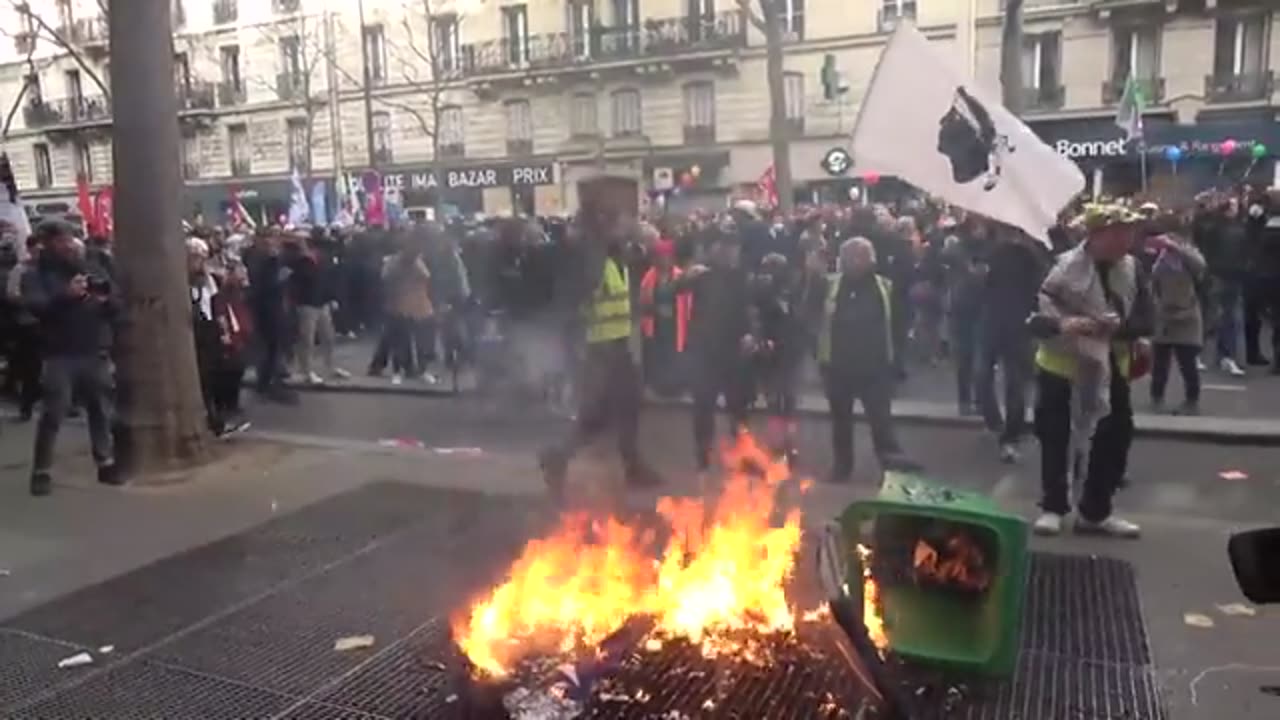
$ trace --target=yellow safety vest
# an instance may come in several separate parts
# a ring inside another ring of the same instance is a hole
[[[825,365],[831,363],[832,341],[832,324],[838,300],[841,275],[837,273],[828,275],[828,285],[823,317],[818,339],[817,358],[820,365]],[[889,363],[893,362],[895,350],[893,340],[892,321],[893,323],[891,294],[892,282],[888,279],[876,274],[875,279],[881,295],[885,312],[885,338]]]
[[[1065,379],[1074,379],[1077,371],[1078,361],[1075,356],[1065,353],[1041,343],[1036,350],[1035,363],[1041,370]],[[1112,345],[1112,352],[1116,355],[1117,368],[1123,376],[1128,377],[1131,359],[1132,346],[1126,341],[1114,341]]]
[[[602,280],[586,309],[587,323],[586,339],[589,344],[609,342],[629,338],[632,330],[629,283],[626,271],[617,261],[608,258],[604,264]]]

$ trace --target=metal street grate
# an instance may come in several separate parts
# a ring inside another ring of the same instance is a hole
[[[49,688],[53,683],[79,677],[86,673],[88,668],[57,669],[58,661],[77,654],[86,648],[31,637],[17,632],[0,630],[0,716],[5,707],[21,701]]]
[[[373,541],[415,522],[453,523],[456,528],[466,521],[468,504],[475,505],[482,496],[471,493],[436,490],[395,483],[377,483],[325,500],[248,531],[165,559],[65,597],[0,623],[4,626],[51,638],[92,646],[114,644],[121,653],[149,645],[222,610],[349,555]]]
[[[36,704],[4,715],[11,720],[51,720],[58,718],[81,720],[174,720],[178,719],[223,720],[241,720],[271,717],[291,705],[292,699],[246,685],[234,683],[148,662],[131,662],[95,676],[68,692],[63,692]]]
[[[1134,571],[1129,563],[1110,558],[1035,553],[1030,568],[1025,621],[1022,631],[1022,644],[1025,649],[1102,662],[1143,665],[1151,662]]]

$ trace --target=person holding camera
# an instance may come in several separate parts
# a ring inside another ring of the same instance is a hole
[[[23,303],[38,318],[43,345],[42,410],[36,433],[30,491],[35,496],[48,495],[52,485],[51,471],[58,432],[72,402],[73,391],[82,399],[87,413],[93,457],[98,469],[98,482],[109,485],[123,484],[115,463],[112,429],[114,410],[114,367],[110,355],[120,305],[117,288],[106,268],[86,259],[68,223],[48,220],[37,227],[34,233],[42,248],[35,270],[23,275],[21,285]]]

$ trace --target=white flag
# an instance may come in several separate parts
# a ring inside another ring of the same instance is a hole
[[[303,182],[298,170],[294,169],[291,180],[292,186],[291,200],[288,218],[289,224],[297,227],[307,224],[310,220],[310,210],[306,192],[303,186]]]
[[[909,24],[900,24],[885,47],[862,103],[852,142],[856,168],[893,175],[955,205],[1014,226],[1047,243],[1047,229],[1055,223],[1059,212],[1084,189],[1084,177],[1076,165],[1040,140],[1030,129],[961,73],[951,59]]]

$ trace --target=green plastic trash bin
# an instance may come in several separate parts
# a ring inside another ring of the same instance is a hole
[[[860,544],[871,549],[870,566],[880,588],[881,612],[891,649],[903,657],[965,671],[998,676],[1012,674],[1017,660],[1019,626],[1026,586],[1027,525],[1021,518],[1003,512],[986,496],[948,488],[916,476],[888,473],[877,498],[850,504],[839,520],[849,579],[862,578],[863,564],[855,548]],[[980,558],[962,573],[957,570],[957,558],[975,553]],[[938,556],[949,556],[944,572],[938,572]]]

